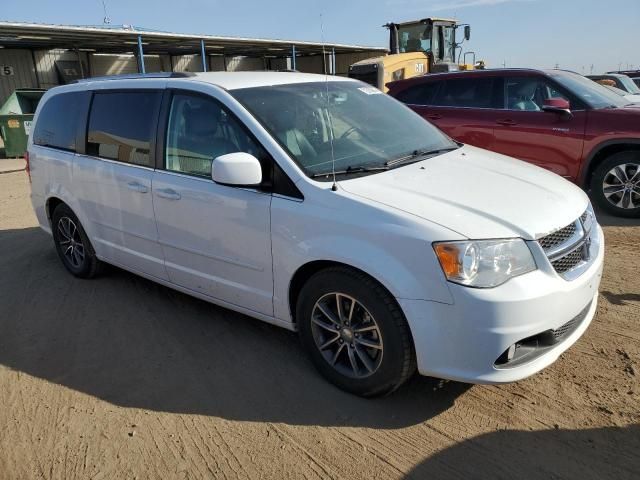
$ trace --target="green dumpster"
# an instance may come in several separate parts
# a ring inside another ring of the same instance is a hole
[[[46,90],[34,89],[17,89],[13,93],[7,100],[0,110],[0,132],[4,145],[4,156],[9,158],[14,157],[20,157],[24,156],[27,146],[27,140],[30,133],[31,125],[36,108],[41,98],[44,94]]]

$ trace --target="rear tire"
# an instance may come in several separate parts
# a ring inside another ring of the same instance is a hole
[[[78,218],[68,206],[64,204],[60,204],[55,209],[52,216],[52,231],[57,253],[66,269],[76,277],[88,279],[94,277],[98,272],[101,264],[100,260],[96,257],[95,252]]]
[[[595,170],[592,176],[590,186],[593,200],[601,209],[620,217],[636,218],[640,217],[640,151],[624,151],[612,155],[601,163]]]
[[[323,376],[339,388],[360,396],[371,397],[391,393],[412,376],[416,368],[415,352],[409,327],[395,299],[376,281],[364,274],[346,267],[333,267],[321,271],[312,276],[303,287],[298,298],[296,309],[296,317],[301,340],[313,363]]]

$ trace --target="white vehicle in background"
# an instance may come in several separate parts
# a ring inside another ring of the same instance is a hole
[[[219,73],[93,80],[51,89],[40,102],[28,146],[33,205],[41,227],[51,233],[60,259],[69,272],[84,279],[95,276],[102,261],[113,264],[167,286],[288,329],[298,330],[312,361],[324,376],[342,389],[369,397],[393,391],[414,373],[474,383],[501,383],[522,379],[551,364],[584,333],[595,314],[604,255],[603,235],[584,192],[561,177],[526,163],[455,142],[399,102],[368,85],[351,79],[295,73],[257,72]]]
[[[640,94],[631,94],[627,92],[616,87],[615,87],[608,85],[601,85],[603,86],[609,90],[623,97],[630,103],[640,103]]]

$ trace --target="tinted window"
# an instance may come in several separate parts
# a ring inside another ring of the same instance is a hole
[[[76,136],[78,132],[78,124],[83,117],[86,110],[86,101],[89,97],[83,92],[74,92],[59,94],[54,96],[44,103],[38,118],[33,135],[33,140],[35,144],[74,152],[76,149]]]
[[[580,101],[583,102],[596,109],[625,106],[629,102],[622,97],[610,91],[606,88],[580,75],[567,72],[558,71],[549,74],[553,79],[561,85]]]
[[[409,87],[395,95],[394,95],[396,99],[402,101],[403,103],[417,105],[432,105],[434,97],[440,83],[441,82],[427,82]]]
[[[264,157],[263,152],[240,124],[236,118],[213,99],[197,96],[181,94],[175,94],[172,100],[168,127],[165,158],[165,169],[173,171],[207,177],[211,177],[212,163],[213,159],[221,155],[236,152],[244,152],[249,153],[260,159]]]
[[[104,92],[95,93],[91,108],[87,141],[87,154],[134,164],[146,166],[153,166],[153,159],[150,153],[158,112],[160,97],[160,92]]]
[[[473,77],[471,78],[457,78],[444,81],[436,97],[434,104],[440,106],[462,107],[475,108],[494,108],[495,104],[494,99],[494,79],[487,77],[483,78],[479,77]]]

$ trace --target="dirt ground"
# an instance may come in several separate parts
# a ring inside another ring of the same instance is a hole
[[[56,255],[50,238],[38,228],[28,200],[28,182],[25,172],[0,174],[0,479],[162,479],[183,478],[316,479],[477,478],[606,479],[640,478],[640,222],[601,217],[607,240],[606,263],[597,316],[586,334],[555,365],[525,381],[505,386],[472,386],[418,377],[390,397],[366,401],[343,393],[321,379],[304,355],[294,334],[173,291],[112,267],[95,281],[78,280],[66,273]]]

